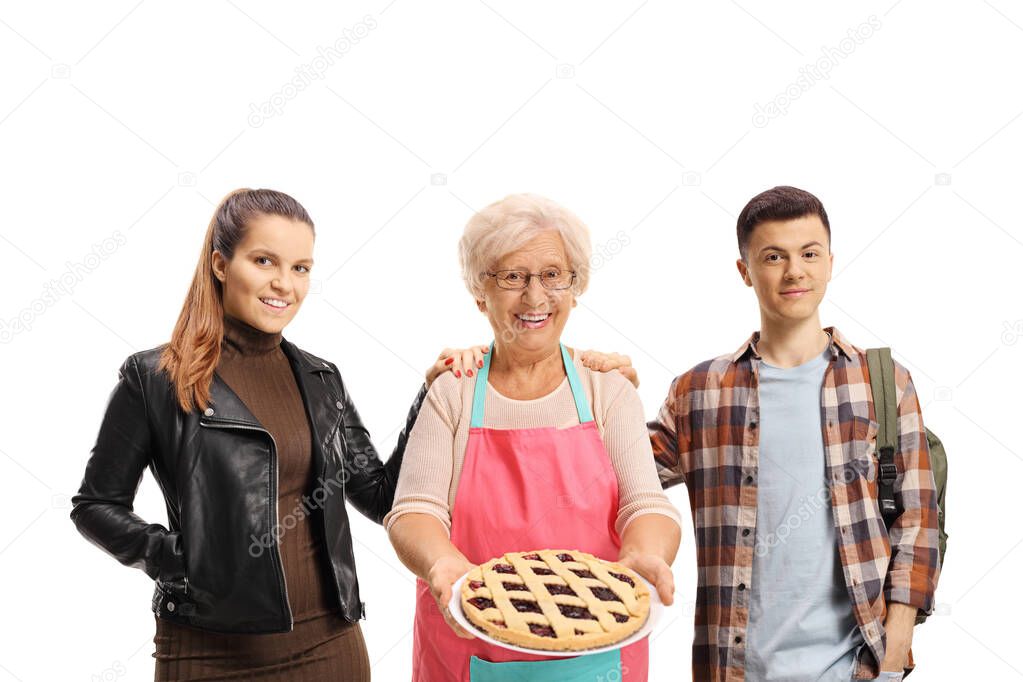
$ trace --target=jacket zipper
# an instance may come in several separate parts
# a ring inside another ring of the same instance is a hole
[[[329,456],[324,457],[323,471],[321,475],[321,480],[325,479],[328,459],[336,464],[342,474],[342,505],[345,505],[345,470],[342,456],[333,454],[330,444],[336,433],[346,447],[346,442],[343,435],[343,410],[335,429],[331,431],[331,435],[326,439],[325,443],[321,448],[325,455],[330,452]],[[346,611],[346,606],[342,597],[341,587],[331,561],[330,570],[339,604]],[[325,515],[321,509],[321,524],[323,529],[325,546],[329,542],[326,531],[326,520]],[[330,555],[329,548],[327,550],[328,558]]]
[[[272,444],[272,452],[271,463],[274,470],[274,485],[271,497],[273,508],[273,524],[270,530],[270,536],[273,544],[274,554],[281,577],[280,591],[283,597],[287,613],[289,631],[293,630],[294,621],[286,586],[286,578],[279,546],[276,540],[274,530],[279,522],[278,515],[278,500],[279,470],[277,460],[277,448],[275,439],[269,431],[255,426],[222,422],[204,422],[200,421],[200,425],[215,428],[231,428],[261,432],[269,436]]]

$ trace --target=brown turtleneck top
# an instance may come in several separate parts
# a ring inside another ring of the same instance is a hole
[[[260,424],[271,433],[277,445],[279,541],[284,568],[285,583],[294,621],[292,632],[259,635],[211,633],[157,618],[156,645],[157,679],[249,679],[266,675],[278,680],[361,679],[363,665],[368,679],[368,662],[360,629],[344,621],[336,611],[335,590],[322,535],[321,510],[303,511],[303,495],[311,495],[315,483],[309,422],[293,371],[280,345],[282,333],[270,334],[225,314],[222,349],[216,372],[244,403]]]
[[[282,334],[269,334],[225,315],[225,338],[216,372],[242,400],[262,426],[271,433],[277,445],[278,475],[278,523],[282,532],[279,539],[288,597],[295,622],[301,621],[329,611],[334,588],[327,572],[318,515],[302,513],[302,496],[311,493],[315,478],[313,469],[311,433],[303,402],[290,364],[280,345]]]

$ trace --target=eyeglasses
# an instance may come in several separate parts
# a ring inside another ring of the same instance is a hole
[[[544,288],[548,290],[564,290],[572,286],[576,277],[576,271],[563,271],[557,268],[548,268],[539,273],[532,273],[522,270],[503,270],[484,274],[495,279],[498,286],[503,289],[510,290],[522,290],[528,288],[531,278],[536,277]]]

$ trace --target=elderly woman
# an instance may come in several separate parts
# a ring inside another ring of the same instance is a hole
[[[458,627],[446,609],[454,582],[474,566],[511,551],[542,549],[575,549],[627,565],[654,584],[663,602],[671,603],[674,586],[670,568],[680,541],[679,516],[659,485],[640,399],[631,383],[618,373],[601,374],[585,368],[579,355],[561,344],[562,331],[589,278],[590,242],[587,228],[573,214],[544,197],[519,193],[492,204],[469,220],[460,243],[461,272],[478,309],[488,318],[496,340],[480,364],[475,381],[460,381],[455,373],[444,373],[432,386],[408,442],[393,508],[383,520],[399,558],[418,576],[414,642],[414,681],[444,680],[549,679],[570,680],[600,660],[602,679],[646,680],[648,647],[645,639],[612,653],[556,660],[491,646]]]

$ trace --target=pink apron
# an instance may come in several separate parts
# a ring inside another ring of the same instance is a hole
[[[484,366],[477,375],[468,441],[451,520],[451,542],[475,565],[508,552],[544,549],[581,550],[607,560],[618,560],[621,542],[614,528],[620,502],[617,480],[568,351],[561,346],[562,357],[581,423],[565,430],[552,427],[506,430],[483,428],[483,411],[492,352],[485,355]],[[609,653],[563,658],[524,654],[487,644],[479,639],[468,640],[457,637],[446,624],[426,583],[418,579],[414,633],[413,682],[488,682],[511,679],[568,682],[577,680],[642,682],[648,678],[648,639]]]

